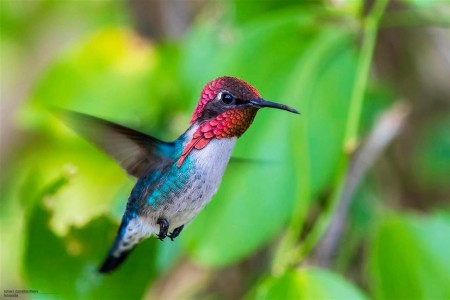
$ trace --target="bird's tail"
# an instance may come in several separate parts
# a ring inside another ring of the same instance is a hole
[[[132,250],[133,249],[126,251],[122,252],[119,256],[116,256],[110,253],[109,253],[107,257],[101,266],[98,271],[104,274],[113,272],[116,268],[120,266],[127,257]]]
[[[133,225],[134,222],[129,222],[125,216],[120,227],[113,245],[110,249],[106,258],[103,263],[98,270],[101,273],[111,273],[122,264],[135,247],[139,241],[136,237],[136,231]]]

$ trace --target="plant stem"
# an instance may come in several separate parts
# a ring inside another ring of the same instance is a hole
[[[344,150],[348,153],[352,153],[356,147],[358,139],[358,132],[363,101],[369,75],[372,60],[376,42],[379,22],[383,14],[389,0],[377,0],[374,4],[370,14],[365,18],[364,22],[363,41],[358,63],[358,68],[354,85],[350,104],[348,122],[346,128],[346,132],[344,142]]]
[[[349,116],[346,128],[343,146],[344,150],[339,165],[332,195],[328,205],[325,211],[319,218],[316,224],[300,246],[296,246],[286,254],[290,256],[290,263],[297,264],[312,251],[319,242],[326,231],[338,206],[349,166],[349,158],[351,153],[356,149],[362,106],[369,76],[371,64],[376,43],[379,21],[384,12],[389,0],[376,0],[370,13],[364,20],[362,48],[358,60],[358,66],[354,83],[349,110]],[[297,231],[296,236],[300,236]]]

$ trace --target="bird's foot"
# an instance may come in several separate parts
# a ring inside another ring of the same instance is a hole
[[[168,235],[168,237],[172,240],[170,241],[174,241],[174,238],[178,237],[182,230],[183,230],[184,226],[183,224],[182,226],[175,228],[173,232]]]
[[[160,231],[158,235],[157,236],[162,242],[167,236],[169,228],[169,223],[167,219],[163,218],[159,218],[157,221],[157,224],[160,225]]]

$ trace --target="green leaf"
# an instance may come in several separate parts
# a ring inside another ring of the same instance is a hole
[[[38,198],[35,204],[30,206],[27,211],[24,242],[23,267],[26,275],[27,287],[38,291],[40,297],[77,299],[120,298],[138,298],[142,297],[147,288],[148,283],[156,276],[157,269],[156,262],[160,251],[159,244],[154,240],[144,242],[133,252],[125,263],[115,273],[107,275],[101,275],[97,272],[97,268],[104,258],[115,237],[117,225],[106,217],[100,217],[92,220],[82,228],[71,227],[68,233],[63,237],[56,235],[50,227],[52,214],[48,207],[54,205],[54,200],[69,183],[67,176],[61,176],[48,185],[38,193],[36,189],[30,193],[32,198]]]
[[[54,234],[49,227],[50,212],[38,204],[31,214],[27,230],[28,236],[26,242],[24,264],[29,288],[37,290],[41,293],[51,293],[50,298],[86,299],[141,298],[146,290],[148,284],[156,275],[156,267],[157,245],[155,240],[144,242],[132,253],[124,264],[115,273],[107,275],[99,275],[97,269],[113,240],[117,226],[109,219],[105,217],[96,218],[82,228],[72,228],[66,236],[62,238]]]
[[[412,174],[418,185],[425,189],[450,191],[449,183],[450,173],[450,137],[449,133],[450,123],[450,115],[447,113],[433,118],[423,129],[418,132],[418,137],[412,153]]]
[[[340,154],[349,98],[355,67],[355,56],[347,33],[316,26],[314,14],[297,13],[279,14],[262,22],[255,22],[238,29],[226,28],[216,29],[207,24],[202,28],[196,30],[187,47],[188,58],[185,62],[186,74],[201,74],[197,77],[186,79],[199,87],[201,81],[224,75],[237,76],[255,85],[265,98],[291,105],[300,110],[302,115],[298,116],[279,111],[266,109],[260,112],[249,130],[237,143],[234,155],[238,157],[248,157],[272,161],[277,163],[252,167],[229,168],[217,195],[214,199],[184,233],[183,241],[188,251],[197,262],[211,266],[222,266],[241,260],[269,242],[283,227],[290,216],[295,201],[302,201],[305,210],[313,197],[324,190],[331,179]],[[231,31],[231,41],[224,46],[218,38],[223,33],[215,31]],[[208,69],[196,70],[202,62],[209,61]],[[300,199],[295,197],[306,191],[307,196]]]
[[[440,0],[403,0],[401,1],[412,6],[416,8],[423,8],[432,6],[436,6],[438,7],[441,5],[445,5],[445,2],[444,2]]]
[[[302,269],[290,271],[279,277],[275,277],[269,278],[262,282],[251,294],[246,297],[249,299],[365,299],[364,295],[354,286],[338,275],[329,271],[318,269]]]
[[[132,120],[139,125],[139,117],[146,118],[146,125],[155,124],[160,114],[160,102],[154,100],[150,89],[145,88],[152,79],[152,71],[156,68],[157,60],[157,51],[150,45],[131,32],[121,28],[108,28],[95,33],[79,41],[76,47],[70,48],[56,59],[46,73],[40,79],[35,87],[31,97],[34,105],[23,112],[21,120],[23,125],[35,129],[45,126],[47,115],[43,114],[38,110],[44,105],[60,106],[93,114],[106,118],[115,118],[116,122]]]
[[[247,22],[250,20],[263,16],[266,14],[277,10],[289,8],[295,8],[299,6],[299,1],[293,0],[286,0],[282,1],[274,0],[267,0],[258,2],[258,5],[255,5],[255,2],[246,0],[233,0],[231,5],[234,12],[234,18],[236,22],[243,23]],[[304,1],[303,4],[306,6],[308,1]]]
[[[385,299],[450,299],[450,257],[449,253],[450,247],[450,219],[448,214],[441,214],[430,217],[421,217],[410,215],[395,215],[387,217],[382,223],[373,240],[370,250],[369,268],[372,276],[371,284],[376,298]]]

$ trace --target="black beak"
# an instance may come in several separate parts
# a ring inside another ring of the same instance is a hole
[[[284,110],[292,113],[299,114],[300,114],[297,110],[285,105],[267,101],[261,98],[254,100],[249,100],[250,104],[256,106],[260,108],[268,107],[273,108]]]

